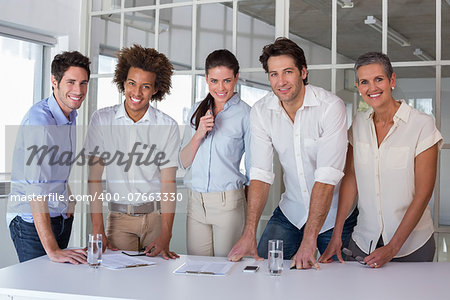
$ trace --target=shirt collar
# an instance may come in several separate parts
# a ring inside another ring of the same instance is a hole
[[[319,102],[314,91],[310,86],[311,85],[306,85],[305,88],[305,93],[302,107],[315,106],[319,106]]]
[[[150,122],[153,118],[154,121],[156,118],[155,111],[154,113],[154,109],[150,104],[149,106],[143,117],[138,121],[136,123]],[[128,115],[125,109],[125,102],[123,102],[119,107],[115,114],[115,118],[118,119],[124,118],[134,123],[134,122]]]
[[[69,115],[69,120],[64,114],[64,113],[58,103],[53,93],[52,94],[48,99],[48,103],[49,109],[53,116],[56,121],[56,125],[63,125],[72,124],[75,120],[77,116],[77,112],[74,108]]]
[[[398,120],[402,120],[406,123],[409,119],[410,113],[412,109],[403,99],[397,101],[400,102],[400,106],[395,114],[393,118],[394,120],[394,122]],[[374,113],[372,108],[370,108],[367,112],[367,119],[373,119],[373,117]]]
[[[226,109],[232,105],[234,105],[238,103],[240,99],[239,94],[235,92],[233,96],[226,102],[224,106],[224,110]]]
[[[409,118],[412,108],[402,99],[403,100],[399,100],[400,104],[400,106],[395,115],[394,116],[394,122],[396,119],[403,120],[405,123],[408,122]]]
[[[268,95],[271,99],[272,100],[268,102],[267,108],[273,110],[280,111],[283,109],[279,99],[272,91]]]
[[[305,88],[305,93],[302,107],[299,109],[303,109],[303,107],[313,106],[317,106],[320,104],[319,103],[313,89],[309,86],[311,85],[306,85]],[[280,111],[283,109],[281,102],[277,96],[272,92],[271,92],[274,98],[272,102],[271,100],[269,104],[267,107],[270,109]]]

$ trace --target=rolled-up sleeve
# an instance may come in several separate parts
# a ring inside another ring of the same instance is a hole
[[[51,125],[26,125],[21,127],[21,131],[23,144],[24,158],[24,167],[23,178],[13,178],[13,180],[17,180],[26,183],[25,188],[25,194],[28,196],[35,195],[44,196],[50,193],[53,186],[53,182],[58,178],[54,178],[54,175],[50,166],[50,159],[54,153],[59,152],[57,147],[51,147],[52,143],[50,140],[49,129]],[[43,149],[40,152],[39,149]]]
[[[264,125],[265,121],[260,109],[259,106],[254,106],[251,111],[250,116],[250,122],[251,142],[250,140],[251,157],[250,180],[259,180],[272,185],[275,176],[273,172],[273,147],[271,139]]]
[[[329,105],[321,121],[321,126],[323,129],[323,133],[318,140],[317,167],[314,173],[315,181],[333,185],[337,185],[344,175],[343,171],[345,162],[347,147],[347,126],[346,111],[344,103],[340,100]]]
[[[415,152],[415,156],[417,156],[424,151],[431,147],[437,143],[439,151],[442,147],[443,143],[443,139],[441,133],[437,129],[434,123],[434,121],[431,117],[426,119],[426,121],[420,131],[419,140],[416,147]]]
[[[21,130],[24,135],[22,137],[24,148],[24,161],[23,178],[13,178],[14,181],[25,183],[24,188],[24,193],[32,199],[31,195],[44,196],[56,191],[63,191],[66,189],[67,179],[69,175],[71,166],[67,165],[64,156],[65,153],[73,154],[74,149],[70,147],[71,143],[62,144],[62,140],[67,139],[70,132],[70,126],[62,125],[25,125]]]

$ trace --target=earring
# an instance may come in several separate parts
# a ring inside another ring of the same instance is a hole
[[[395,88],[395,86],[393,86],[392,89],[393,91]]]
[[[359,92],[359,96],[362,96],[361,92],[360,94]]]

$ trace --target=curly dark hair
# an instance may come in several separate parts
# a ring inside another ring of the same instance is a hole
[[[272,56],[276,56],[287,55],[293,58],[295,64],[301,73],[303,67],[307,68],[306,60],[303,49],[299,47],[296,43],[289,39],[284,37],[278,37],[274,43],[264,46],[262,53],[259,59],[266,73],[268,73],[268,59]],[[303,81],[304,85],[308,85],[308,80],[307,76]]]
[[[171,83],[171,77],[173,73],[173,66],[165,55],[152,48],[145,48],[139,45],[135,44],[133,46],[128,48],[126,47],[122,48],[117,54],[118,60],[113,81],[117,86],[120,92],[125,92],[124,83],[127,78],[129,69],[132,67],[141,69],[145,71],[156,73],[155,87],[158,91],[152,96],[152,100],[160,101],[165,95],[170,93]]]
[[[65,51],[55,56],[51,64],[51,73],[57,81],[58,85],[61,81],[65,73],[71,66],[80,67],[86,70],[88,75],[88,81],[90,77],[90,66],[89,68],[90,62],[89,58],[81,54],[80,52],[76,51],[69,52]]]

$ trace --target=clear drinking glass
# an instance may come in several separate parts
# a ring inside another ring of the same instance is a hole
[[[269,240],[268,243],[268,267],[270,274],[276,276],[281,275],[281,274],[283,270],[283,240]]]
[[[90,267],[97,268],[101,265],[102,257],[102,234],[89,234],[87,255],[87,261]]]

